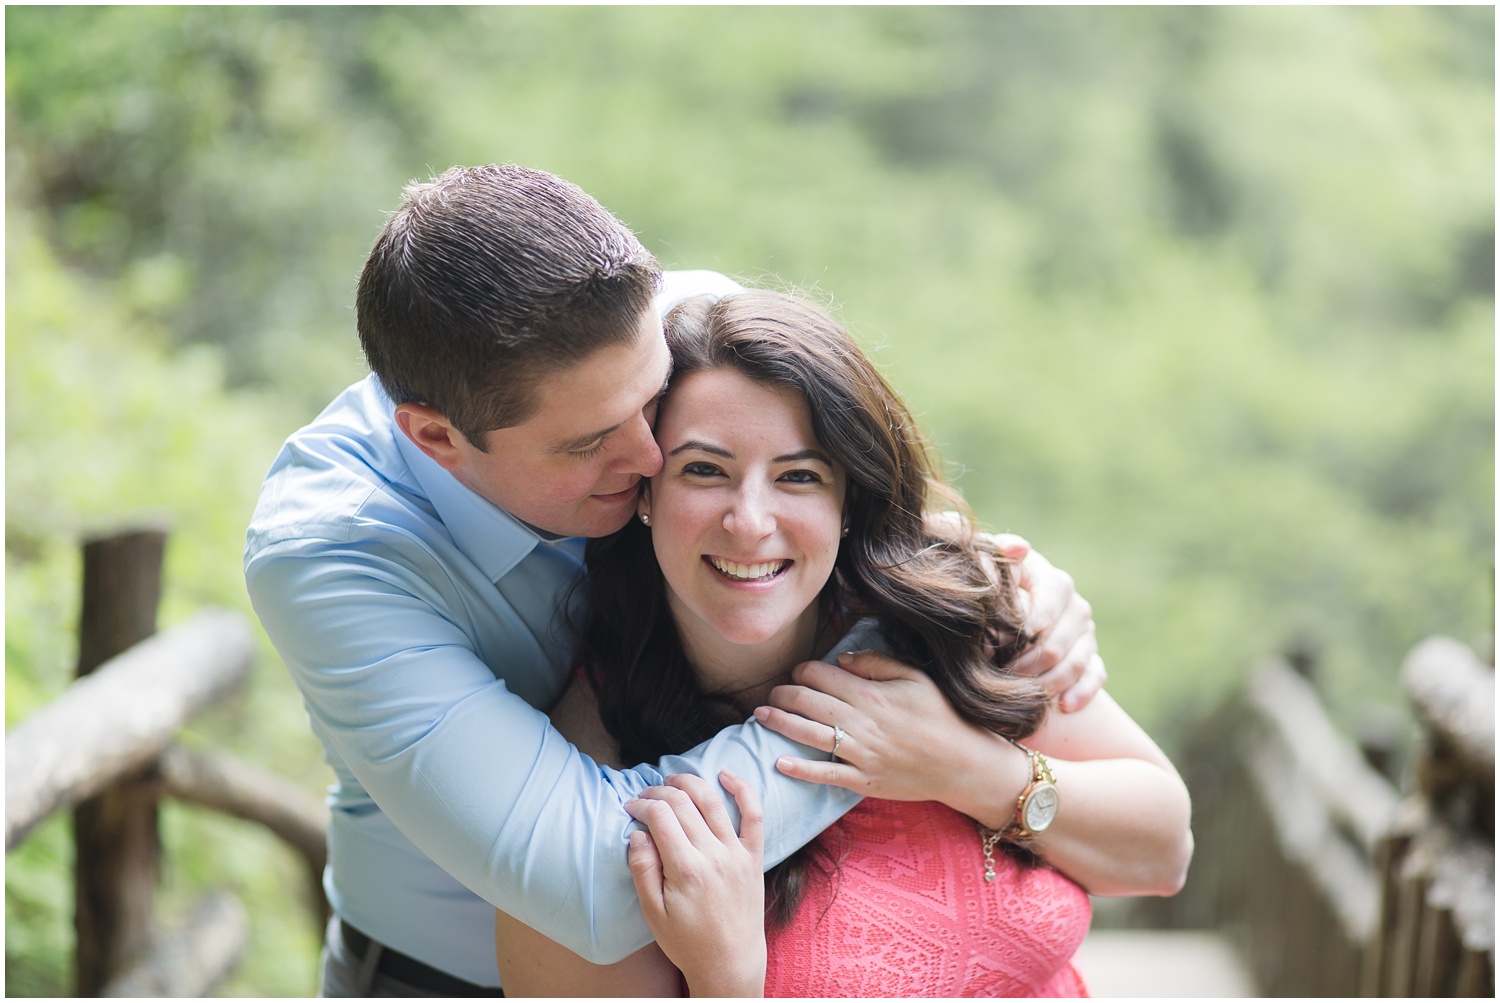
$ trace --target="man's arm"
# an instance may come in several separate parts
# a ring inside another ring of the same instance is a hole
[[[764,803],[776,836],[767,860],[779,860],[820,832],[858,799],[853,794],[780,777],[773,766],[778,756],[812,753],[752,723],[729,729],[701,747],[654,768],[618,771],[597,767],[552,729],[545,714],[518,697],[476,656],[473,638],[441,609],[457,608],[438,566],[415,572],[411,555],[365,544],[343,548],[330,544],[316,555],[278,556],[274,547],[247,562],[247,583],[257,612],[300,686],[319,737],[345,763],[392,822],[424,853],[481,897],[593,962],[615,962],[650,941],[625,861],[630,818],[622,805],[671,771],[715,777],[725,768],[751,781]]]

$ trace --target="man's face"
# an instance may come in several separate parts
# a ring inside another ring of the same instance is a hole
[[[657,401],[671,372],[671,361],[658,316],[649,308],[639,321],[637,338],[630,344],[599,349],[579,363],[544,378],[538,388],[538,406],[526,423],[487,432],[485,452],[464,441],[459,446],[459,462],[451,470],[462,483],[519,519],[539,529],[566,536],[599,537],[620,529],[634,514],[640,481],[659,471],[663,460],[652,433]]]

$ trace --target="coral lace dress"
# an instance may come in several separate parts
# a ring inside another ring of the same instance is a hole
[[[767,997],[1086,997],[1086,988],[1072,961],[1092,919],[1088,896],[1077,884],[1046,866],[1024,864],[996,850],[996,880],[986,883],[981,843],[973,821],[936,802],[910,803],[866,799],[818,838],[840,867],[831,878],[812,868],[807,892],[790,924],[768,932],[768,968],[765,990]]]

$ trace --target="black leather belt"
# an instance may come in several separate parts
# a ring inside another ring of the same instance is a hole
[[[440,996],[461,997],[503,997],[505,993],[498,987],[482,987],[446,973],[379,943],[341,918],[339,922],[345,944],[358,960],[365,960],[370,950],[377,948],[382,952],[376,966],[376,972],[401,982],[415,989],[423,990]]]

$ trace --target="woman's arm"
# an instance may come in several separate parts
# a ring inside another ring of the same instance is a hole
[[[681,974],[653,942],[620,962],[610,965],[595,965],[504,912],[497,912],[495,930],[497,957],[502,988],[507,997],[675,997],[684,995]]]
[[[843,733],[836,762],[784,758],[776,765],[789,776],[844,787],[865,795],[896,800],[938,800],[992,828],[1007,826],[1014,817],[1018,798],[1031,781],[1030,760],[1009,742],[958,717],[929,677],[879,653],[863,652],[840,658],[841,667],[811,662],[798,667],[794,684],[772,690],[771,706],[756,710],[762,723],[796,741],[831,750],[835,723]],[[1028,745],[1049,757],[1059,790],[1061,806],[1051,827],[1028,842],[1032,849],[1095,896],[1171,895],[1181,888],[1193,850],[1188,793],[1178,774],[1158,747],[1108,695],[1102,692],[1080,710],[1068,714],[1051,712]]]
[[[1041,728],[1025,744],[1048,757],[1062,799],[1055,823],[1027,842],[1029,846],[1092,893],[1099,896],[1172,895],[1181,890],[1194,849],[1189,794],[1178,773],[1154,742],[1106,692],[1101,691],[1087,707],[1070,714],[1049,713]],[[994,827],[1014,819],[1020,790],[1031,782],[1029,767],[1020,788],[1007,799],[1004,787],[990,787],[968,813]]]

